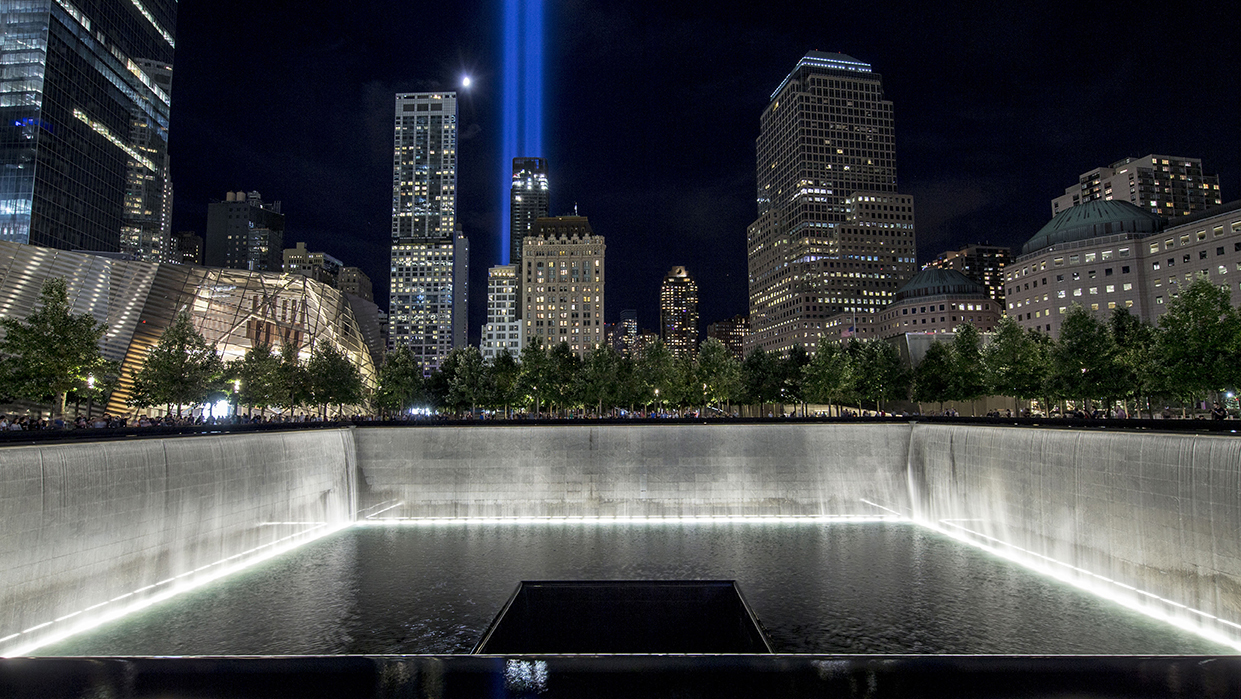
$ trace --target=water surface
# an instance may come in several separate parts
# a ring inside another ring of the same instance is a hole
[[[1225,654],[1231,650],[1046,578],[931,531],[903,523],[704,524],[460,524],[352,528],[299,548],[289,554],[38,652],[44,655],[380,654],[468,653],[521,579],[736,579],[779,653]]]

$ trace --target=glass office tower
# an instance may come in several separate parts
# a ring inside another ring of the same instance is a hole
[[[169,180],[167,148],[176,12],[176,0],[0,0],[3,39],[0,43],[0,225],[0,240],[58,248],[129,252],[148,260],[168,254],[172,190]]]

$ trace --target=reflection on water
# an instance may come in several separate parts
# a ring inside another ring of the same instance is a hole
[[[735,579],[767,629],[777,652],[846,653],[1217,654],[1231,651],[1004,562],[930,531],[903,523],[829,524],[542,525],[448,524],[430,527],[359,527],[311,543],[283,557],[60,644],[40,649],[42,655],[366,654],[468,652],[521,579]]]

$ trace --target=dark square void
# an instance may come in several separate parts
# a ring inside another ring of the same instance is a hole
[[[751,611],[733,580],[659,581],[522,581],[473,652],[482,654],[669,653],[771,653],[771,649],[756,617]]]

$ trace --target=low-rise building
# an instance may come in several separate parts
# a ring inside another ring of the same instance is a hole
[[[911,332],[950,333],[964,323],[971,323],[982,332],[990,332],[1002,317],[1002,308],[999,303],[991,299],[987,289],[957,270],[927,267],[896,292],[896,301],[874,315],[872,337],[888,338]]]

